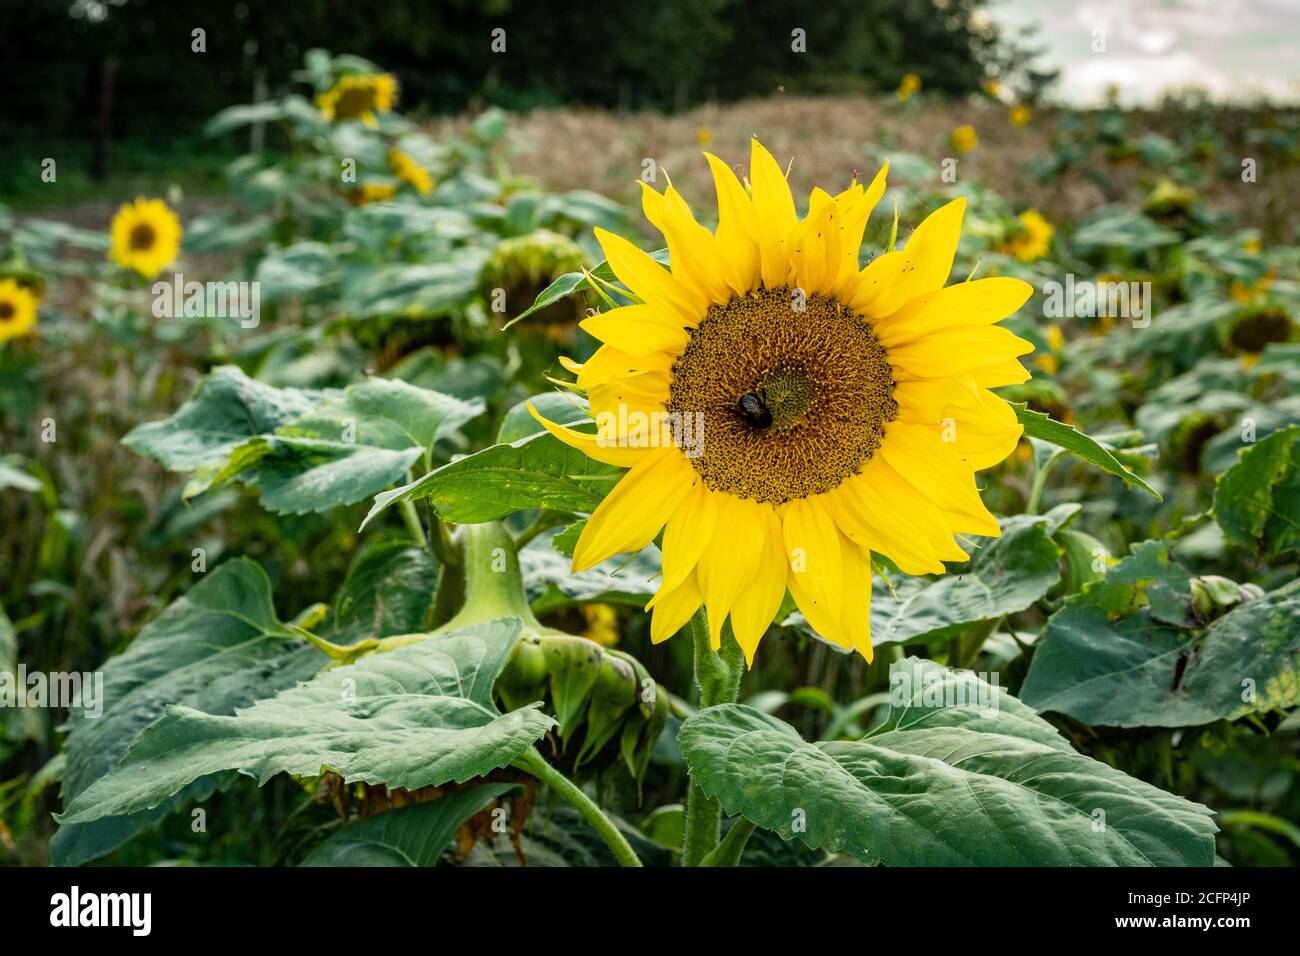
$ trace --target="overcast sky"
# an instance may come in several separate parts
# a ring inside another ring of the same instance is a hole
[[[1300,0],[993,0],[992,17],[1004,27],[1036,23],[1040,42],[1049,50],[1044,60],[1062,71],[1054,96],[1075,103],[1099,103],[1108,84],[1118,84],[1125,102],[1148,102],[1167,89],[1197,86],[1220,98],[1243,99],[1263,93],[1278,101],[1300,102]],[[1104,31],[1105,52],[1093,52],[1094,31]]]

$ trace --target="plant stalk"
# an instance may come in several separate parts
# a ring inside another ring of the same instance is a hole
[[[701,708],[736,701],[743,668],[743,655],[728,625],[723,631],[720,652],[715,652],[710,645],[706,612],[701,607],[686,626],[693,638],[695,678],[699,688]],[[708,797],[692,778],[689,786],[685,814],[682,866],[699,866],[719,846],[721,831],[721,808],[716,801]]]
[[[624,836],[595,802],[591,800],[583,790],[547,762],[534,748],[530,749],[515,762],[515,766],[526,771],[548,786],[569,803],[589,822],[608,846],[621,866],[628,867],[642,867],[642,863]]]

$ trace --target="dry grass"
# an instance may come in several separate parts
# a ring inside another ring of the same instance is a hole
[[[580,108],[536,111],[511,118],[511,169],[532,177],[550,190],[591,189],[635,206],[639,203],[636,182],[646,158],[654,158],[691,203],[706,208],[715,198],[710,175],[700,156],[702,137],[708,149],[743,171],[748,161],[748,140],[756,134],[783,164],[793,159],[790,177],[797,196],[805,196],[814,184],[828,188],[846,185],[855,174],[872,175],[884,153],[899,151],[914,153],[934,163],[954,154],[948,138],[957,125],[970,124],[979,132],[979,147],[959,159],[958,176],[991,187],[1018,208],[1035,206],[1057,221],[1077,219],[1113,201],[1139,202],[1163,171],[1128,162],[1099,161],[1101,168],[1072,172],[1059,180],[1042,184],[1024,173],[1027,161],[1050,152],[1056,116],[1050,111],[1036,113],[1028,126],[1016,129],[1009,121],[1007,108],[989,101],[900,104],[891,98],[780,96],[723,106],[706,105],[678,115],[651,113],[622,114]],[[1287,236],[1294,227],[1295,196],[1300,188],[1300,174],[1293,163],[1289,169],[1245,188],[1236,177],[1207,176],[1200,189],[1212,208],[1233,210],[1240,225],[1257,227],[1274,236]],[[1130,129],[1133,139],[1157,130],[1176,140],[1190,135],[1184,113],[1131,113]],[[1271,121],[1266,115],[1235,111],[1226,125],[1236,132]],[[444,131],[464,129],[466,119],[439,120],[435,126]]]

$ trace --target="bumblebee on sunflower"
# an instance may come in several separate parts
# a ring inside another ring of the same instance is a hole
[[[629,469],[590,517],[574,551],[573,568],[582,571],[620,552],[636,552],[663,531],[663,579],[650,603],[652,640],[670,638],[704,605],[715,650],[727,619],[749,662],[788,590],[812,627],[825,638],[870,658],[871,552],[887,556],[906,574],[944,573],[944,562],[966,560],[956,535],[997,536],[1000,526],[981,501],[974,475],[1011,455],[1023,431],[1011,407],[990,390],[1030,379],[1018,359],[1034,346],[995,324],[1021,307],[1033,290],[1026,282],[1003,276],[948,286],[966,201],[955,199],[925,218],[902,250],[887,252],[859,269],[859,249],[868,217],[885,191],[886,168],[866,187],[856,182],[836,196],[814,188],[801,221],[784,174],[771,154],[754,140],[748,181],[744,185],[724,162],[707,152],[718,196],[719,226],[712,232],[698,224],[683,197],[671,186],[662,194],[642,184],[644,214],[666,236],[671,272],[626,240],[598,228],[596,237],[634,302],[588,319],[581,326],[604,344],[583,364],[566,361],[599,426],[595,435],[537,417],[553,435],[597,460]],[[666,413],[702,421],[702,442],[691,450],[660,440],[640,422],[661,421]]]

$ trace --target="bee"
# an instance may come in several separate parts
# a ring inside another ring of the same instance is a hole
[[[772,415],[760,395],[754,392],[747,392],[739,398],[738,409],[740,414],[749,425],[760,431],[768,429],[772,424]]]

